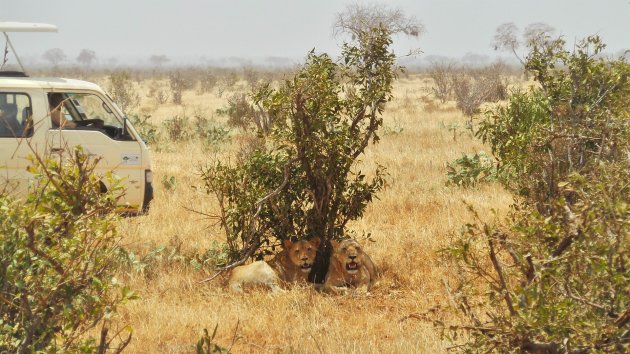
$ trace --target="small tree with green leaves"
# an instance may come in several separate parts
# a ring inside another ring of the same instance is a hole
[[[231,266],[243,263],[250,257],[260,258],[275,251],[281,240],[293,238],[320,238],[323,244],[310,279],[321,282],[326,271],[330,240],[349,236],[348,223],[361,217],[374,196],[384,186],[384,169],[379,167],[368,176],[355,166],[369,144],[379,142],[378,130],[382,123],[382,113],[386,103],[392,99],[392,87],[395,77],[395,58],[389,47],[391,42],[389,32],[379,28],[360,33],[354,45],[345,45],[341,59],[337,62],[325,54],[309,53],[306,63],[294,76],[276,89],[266,85],[253,92],[252,99],[268,116],[272,126],[268,133],[259,131],[265,141],[242,161],[234,165],[218,163],[202,171],[207,190],[217,197],[222,211],[217,217],[226,233]]]
[[[591,37],[577,45],[573,52],[567,51],[562,40],[545,39],[534,43],[525,65],[540,85],[512,93],[507,104],[498,106],[487,113],[477,133],[493,150],[504,185],[515,193],[516,202],[504,222],[489,224],[479,219],[465,226],[465,230],[443,253],[455,268],[453,298],[465,324],[447,327],[449,336],[466,332],[468,341],[459,348],[466,352],[588,353],[627,352],[630,345],[630,248],[630,155],[630,66],[623,59],[608,60],[599,56],[604,46],[598,37]]]
[[[128,288],[121,286],[113,276],[117,249],[120,238],[116,231],[116,217],[113,213],[118,198],[111,192],[121,194],[114,180],[109,193],[101,192],[101,182],[94,172],[97,161],[90,161],[87,155],[77,148],[66,160],[34,158],[30,171],[36,175],[35,187],[25,200],[18,201],[6,196],[0,197],[0,352],[22,353],[45,352],[120,352],[129,342],[131,335],[124,339],[117,338],[122,331],[110,331],[112,327],[111,318],[121,304],[134,297]],[[96,338],[91,335],[100,327],[100,332]],[[116,344],[112,340],[121,340]]]

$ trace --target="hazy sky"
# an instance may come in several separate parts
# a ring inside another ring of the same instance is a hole
[[[164,54],[171,58],[214,58],[241,57],[252,58],[279,57],[302,58],[309,49],[338,53],[338,41],[331,36],[331,27],[336,14],[355,1],[337,0],[175,0],[169,1],[147,0],[0,0],[0,21],[41,22],[59,26],[59,33],[39,33],[15,34],[11,37],[20,56],[40,57],[45,50],[56,47],[62,48],[72,62],[82,48],[93,49],[101,60],[111,57],[145,59],[154,54]],[[490,43],[499,24],[512,21],[521,29],[532,22],[544,22],[556,28],[569,43],[591,34],[599,34],[608,45],[608,50],[613,53],[630,47],[630,0],[398,0],[384,1],[376,1],[402,9],[406,14],[415,16],[426,28],[426,32],[418,39],[395,38],[395,51],[401,54],[413,48],[421,48],[425,56],[436,55],[458,57],[471,53],[494,56]]]

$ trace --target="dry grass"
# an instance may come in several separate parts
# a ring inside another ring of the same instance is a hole
[[[361,163],[364,171],[374,170],[377,162],[389,168],[388,187],[368,209],[363,219],[353,224],[352,228],[360,233],[369,231],[376,243],[363,243],[384,274],[371,295],[362,297],[321,295],[308,288],[295,288],[284,294],[273,296],[260,289],[237,297],[228,292],[222,279],[202,284],[197,283],[208,274],[177,263],[158,266],[150,272],[119,274],[123,280],[139,293],[141,299],[128,304],[122,311],[123,320],[134,326],[133,339],[127,352],[140,353],[190,353],[205,327],[211,331],[218,324],[217,343],[228,348],[237,334],[232,352],[359,353],[423,353],[444,352],[449,344],[441,340],[438,332],[430,323],[407,316],[425,312],[448,301],[443,284],[445,269],[438,263],[436,253],[470,217],[463,201],[475,206],[480,213],[490,218],[492,208],[504,213],[511,200],[509,195],[495,183],[468,190],[445,187],[446,175],[445,163],[467,153],[484,148],[465,133],[454,140],[452,132],[444,127],[450,124],[464,125],[466,118],[454,109],[452,104],[442,105],[428,97],[428,81],[410,76],[397,82],[395,98],[386,111],[381,143],[370,149]],[[222,241],[221,231],[208,220],[186,208],[209,212],[217,211],[213,200],[202,191],[191,187],[201,185],[197,168],[215,158],[226,159],[238,148],[236,138],[210,151],[192,143],[177,144],[153,153],[156,198],[148,215],[121,220],[121,231],[126,237],[126,247],[142,255],[158,245],[172,244],[178,240],[183,241],[182,252],[204,252],[213,240]],[[191,91],[184,93],[183,101],[187,111],[200,110],[210,116],[226,101],[213,93],[199,96]],[[151,113],[156,124],[181,112],[182,108],[171,104],[159,106],[144,97],[141,109]],[[175,176],[175,190],[166,190],[161,183],[163,176]]]

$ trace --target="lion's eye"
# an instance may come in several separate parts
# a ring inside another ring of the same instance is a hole
[[[345,248],[344,246],[342,249],[343,252],[346,252],[347,250],[346,246]]]

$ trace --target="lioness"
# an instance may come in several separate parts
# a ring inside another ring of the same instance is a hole
[[[350,288],[355,288],[359,291],[364,292],[370,291],[376,280],[376,267],[371,259],[362,249],[360,245],[356,240],[348,239],[341,242],[331,241],[333,248],[329,269],[324,282],[324,291],[336,293],[341,293],[345,292]]]
[[[235,268],[232,272],[228,282],[229,288],[235,292],[242,292],[244,286],[255,285],[261,285],[269,287],[274,292],[282,292],[281,283],[298,282],[306,282],[318,248],[320,243],[320,239],[316,238],[312,240],[302,240],[295,242],[288,240],[283,241],[284,249],[275,258],[271,264],[264,261],[257,261],[247,265],[243,265]]]

